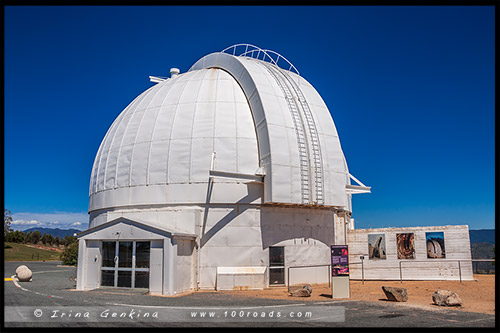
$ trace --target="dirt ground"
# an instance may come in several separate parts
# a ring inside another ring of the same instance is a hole
[[[489,275],[479,274],[474,276],[473,281],[436,281],[397,281],[360,281],[350,280],[350,300],[358,300],[374,302],[387,302],[387,299],[382,289],[382,286],[400,287],[407,289],[408,298],[407,305],[417,306],[428,309],[444,308],[433,304],[432,295],[436,290],[443,289],[450,290],[459,295],[463,302],[462,307],[453,307],[453,309],[464,311],[495,314],[495,275]],[[309,297],[293,297],[288,294],[287,287],[273,287],[262,290],[224,291],[218,291],[222,293],[233,293],[250,297],[281,299],[291,299],[316,302],[321,301],[331,301],[331,288],[326,284],[316,284],[312,286],[312,295]]]
[[[36,244],[27,244],[26,246],[30,247],[35,248],[41,249],[54,251],[59,252],[63,252],[64,250],[60,248],[56,247],[40,245]]]

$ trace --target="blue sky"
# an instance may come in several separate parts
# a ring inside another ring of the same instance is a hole
[[[4,205],[12,211],[17,230],[32,226],[73,227],[83,229],[87,226],[88,186],[93,160],[100,143],[113,120],[137,95],[152,85],[148,75],[168,76],[171,66],[185,72],[200,57],[238,43],[248,43],[276,51],[286,57],[319,92],[332,113],[351,174],[372,188],[372,193],[355,195],[353,201],[353,216],[356,228],[466,224],[472,229],[495,228],[494,65],[494,7],[490,6],[215,6],[114,7],[101,6],[6,6],[5,11],[5,108]]]

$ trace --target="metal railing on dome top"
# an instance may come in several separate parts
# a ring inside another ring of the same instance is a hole
[[[300,74],[296,67],[287,59],[285,57],[274,51],[266,49],[262,49],[256,46],[249,44],[242,43],[230,46],[221,51],[221,53],[225,53],[237,56],[247,57],[269,62],[283,69],[294,72],[299,76]]]

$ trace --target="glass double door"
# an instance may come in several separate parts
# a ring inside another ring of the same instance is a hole
[[[149,288],[150,247],[150,241],[102,241],[101,286],[137,288]]]

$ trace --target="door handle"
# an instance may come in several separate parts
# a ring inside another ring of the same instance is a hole
[[[115,265],[118,261],[118,256],[115,256],[114,259],[114,260]]]

